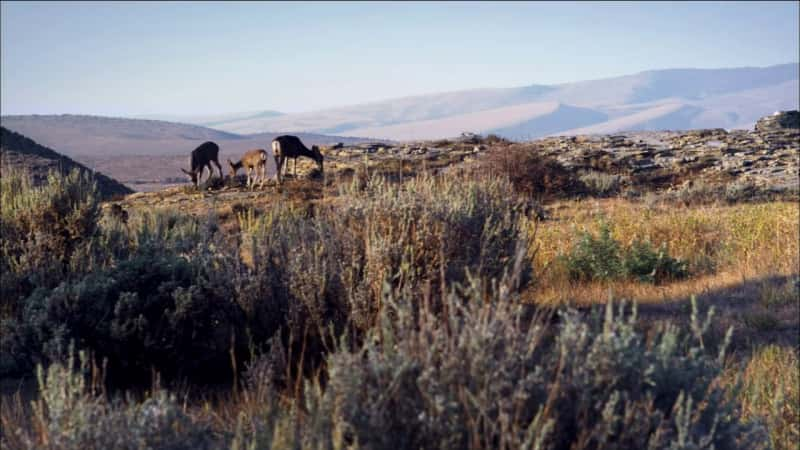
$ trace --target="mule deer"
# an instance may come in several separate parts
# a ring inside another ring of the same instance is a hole
[[[237,172],[240,168],[244,167],[247,173],[247,187],[251,188],[251,179],[253,187],[259,178],[259,173],[261,182],[259,187],[263,187],[266,178],[267,162],[267,152],[263,149],[254,149],[246,152],[239,161],[235,163],[228,159],[230,170],[230,178],[235,177]],[[254,172],[254,176],[251,176]]]
[[[213,169],[211,165],[212,161],[217,166],[220,178],[223,177],[221,166],[218,160],[219,147],[216,143],[208,141],[202,144],[192,151],[190,159],[190,171],[180,168],[185,174],[189,175],[196,188],[198,188],[205,168],[207,167],[209,171],[209,180],[213,175]]]
[[[293,172],[296,176],[296,161],[299,156],[310,158],[316,162],[320,172],[324,172],[323,163],[323,155],[315,144],[310,150],[302,143],[298,137],[289,135],[283,135],[275,138],[272,142],[272,148],[277,170],[276,176],[279,183],[281,182],[281,170],[288,157],[294,159],[294,168]],[[287,164],[287,172],[288,170],[288,162]]]

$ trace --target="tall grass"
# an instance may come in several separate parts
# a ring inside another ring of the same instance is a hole
[[[797,238],[797,231],[800,227],[800,210],[796,202],[776,202],[756,204],[706,205],[687,208],[673,205],[652,207],[619,199],[593,201],[561,201],[550,206],[552,220],[539,223],[536,238],[531,241],[531,248],[538,249],[532,268],[540,277],[540,288],[556,290],[558,301],[581,295],[587,284],[571,282],[569,266],[561,263],[570,250],[579,244],[583,232],[598,236],[604,223],[610,230],[609,238],[619,242],[622,249],[632,248],[636,242],[648,242],[655,248],[666,247],[670,256],[686,262],[686,270],[696,278],[721,274],[740,281],[744,278],[791,275],[800,273],[800,242]],[[528,228],[532,234],[534,227]]]
[[[739,367],[732,367],[723,379],[727,382],[733,384],[739,374],[742,383],[738,395],[742,405],[742,416],[745,420],[764,422],[768,429],[771,443],[776,450],[796,449],[800,440],[800,425],[797,420],[800,415],[800,363],[795,349],[770,345],[757,350],[746,364],[743,371],[738,371]]]

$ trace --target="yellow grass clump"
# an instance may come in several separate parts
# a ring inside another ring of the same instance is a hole
[[[725,288],[749,279],[794,275],[800,273],[798,230],[800,226],[800,205],[795,202],[775,202],[756,204],[685,206],[675,205],[652,207],[622,199],[563,201],[552,205],[551,220],[540,223],[531,249],[537,249],[532,267],[539,276],[535,296],[537,303],[590,303],[607,298],[609,288],[618,296],[643,302],[649,302],[682,297],[709,290]],[[569,279],[568,272],[560,258],[571,250],[584,230],[597,235],[602,223],[610,224],[612,237],[626,247],[637,239],[650,241],[656,247],[666,245],[670,255],[688,262],[691,275],[688,280],[670,283],[662,286],[625,281],[579,283]]]

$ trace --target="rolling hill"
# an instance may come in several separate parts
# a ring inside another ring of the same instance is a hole
[[[274,137],[283,133],[267,132],[243,135],[195,125],[155,120],[133,119],[78,115],[19,115],[1,117],[2,126],[30,137],[46,146],[57,148],[65,154],[74,157],[90,156],[94,157],[156,155],[187,155],[201,143],[210,140],[218,143],[225,157],[233,157],[249,149],[258,148],[267,148]],[[307,144],[323,145],[334,142],[352,143],[364,141],[364,139],[322,135],[315,133],[295,133]]]
[[[302,113],[260,116],[251,115],[216,123],[214,128],[237,133],[253,133],[265,130],[277,130],[340,134],[398,140],[453,137],[465,131],[495,133],[514,139],[524,139],[556,134],[572,134],[586,130],[601,133],[636,130],[712,128],[749,128],[760,117],[776,111],[800,108],[800,70],[797,62],[761,68],[700,69],[676,69],[648,71],[626,76],[553,85],[534,85],[514,88],[480,89],[410,97]]]
[[[0,127],[0,151],[3,171],[9,168],[18,168],[28,170],[32,176],[35,185],[45,181],[51,169],[66,173],[74,169],[90,173],[96,181],[100,195],[104,198],[111,198],[125,195],[134,192],[119,182],[100,173],[92,171],[83,165],[49,148],[45,147],[22,135],[9,130],[4,127]]]

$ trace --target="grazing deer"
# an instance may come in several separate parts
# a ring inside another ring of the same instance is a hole
[[[272,142],[273,155],[276,165],[276,176],[279,183],[281,182],[281,170],[288,157],[294,159],[294,168],[293,172],[296,176],[296,161],[299,156],[303,156],[314,160],[317,164],[320,172],[323,172],[323,155],[315,144],[310,150],[302,143],[298,137],[289,135],[283,135],[275,138]],[[288,162],[287,164],[287,172],[288,170]]]
[[[209,171],[209,180],[213,175],[213,169],[211,165],[212,162],[218,167],[220,179],[223,177],[221,165],[218,160],[219,147],[216,143],[208,141],[202,144],[192,151],[190,161],[190,171],[180,168],[185,174],[189,175],[196,188],[198,188],[205,168],[207,167]]]
[[[235,163],[228,159],[230,170],[230,178],[235,177],[237,172],[240,168],[244,167],[247,173],[247,187],[251,188],[251,178],[253,187],[260,176],[260,186],[262,188],[266,179],[267,161],[267,152],[263,149],[254,149],[246,152],[239,161]],[[250,177],[254,171],[254,177]]]

